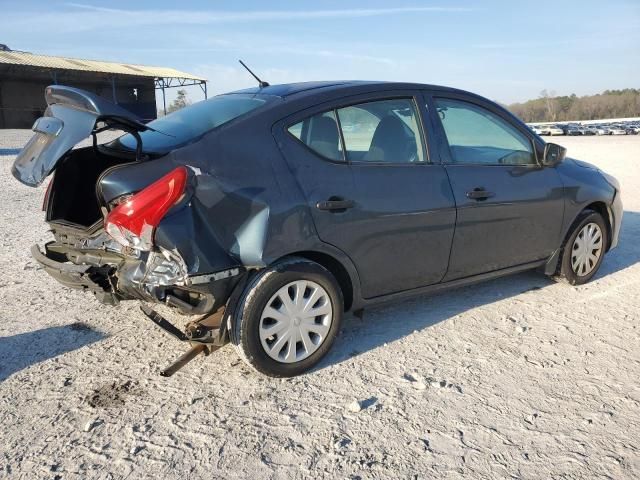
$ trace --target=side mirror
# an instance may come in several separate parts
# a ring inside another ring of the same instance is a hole
[[[543,161],[543,166],[552,166],[556,165],[562,161],[566,156],[567,149],[557,144],[551,143],[546,143],[544,148]]]

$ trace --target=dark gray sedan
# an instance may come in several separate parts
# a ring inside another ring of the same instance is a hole
[[[87,92],[57,85],[46,88],[47,112],[34,126],[35,136],[19,154],[12,171],[26,185],[37,186],[53,173],[43,205],[54,239],[42,247],[34,246],[31,252],[49,274],[66,286],[91,291],[100,302],[115,305],[124,300],[142,300],[144,314],[165,330],[193,348],[162,373],[170,375],[200,352],[210,352],[231,340],[244,360],[261,372],[275,376],[294,376],[314,366],[331,347],[345,311],[357,313],[379,302],[424,294],[534,268],[575,285],[589,281],[598,270],[605,253],[616,246],[623,214],[618,181],[589,164],[565,158],[565,148],[544,141],[502,107],[479,96],[455,89],[419,84],[371,82],[320,82],[261,87],[218,96],[144,125],[125,110]],[[121,129],[129,133],[108,144],[72,149],[76,143],[105,129]],[[153,308],[158,303],[186,316],[182,329]]]

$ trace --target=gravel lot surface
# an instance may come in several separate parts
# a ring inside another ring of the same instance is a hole
[[[131,302],[115,308],[100,305],[91,296],[66,289],[49,278],[29,256],[29,246],[49,238],[40,208],[44,191],[21,186],[10,174],[11,163],[30,132],[0,130],[0,425],[0,477],[32,479],[139,478],[457,478],[640,478],[640,342],[638,324],[640,301],[640,137],[553,137],[568,148],[571,156],[595,163],[621,179],[626,212],[619,247],[608,255],[594,282],[578,288],[556,283],[536,273],[526,273],[428,298],[411,300],[366,313],[363,321],[349,316],[333,351],[317,370],[295,379],[276,380],[258,375],[243,365],[229,345],[208,358],[200,357],[171,379],[160,378],[157,372],[185,349],[148,322]]]

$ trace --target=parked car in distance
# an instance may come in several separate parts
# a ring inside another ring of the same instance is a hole
[[[531,130],[538,135],[543,136],[547,135],[549,134],[548,129],[543,126],[530,126],[528,125]]]
[[[627,133],[626,129],[624,127],[617,125],[615,125],[609,128],[609,130],[611,135],[626,135]]]
[[[25,185],[38,186],[52,174],[43,205],[52,237],[44,246],[34,245],[31,253],[47,273],[67,287],[90,292],[101,302],[113,306],[122,301],[142,301],[148,319],[195,349],[174,365],[182,365],[200,351],[232,343],[242,359],[261,373],[274,376],[295,376],[315,366],[328,351],[340,329],[344,311],[359,312],[383,302],[432,293],[534,268],[576,286],[594,277],[608,251],[617,246],[623,210],[619,185],[615,178],[586,163],[566,158],[563,146],[545,142],[500,105],[474,94],[451,88],[423,84],[344,81],[263,86],[216,96],[145,124],[124,109],[86,91],[58,85],[46,87],[47,111],[33,126],[35,134],[16,158],[12,174]],[[107,144],[73,149],[74,145],[106,127],[130,132]],[[182,330],[152,306],[159,305],[190,319]]]
[[[596,129],[596,134],[599,135],[611,135],[611,131],[609,127],[605,126],[598,126]]]
[[[549,127],[545,125],[540,125],[536,127],[539,132],[539,135],[544,136],[549,136],[550,134]]]
[[[581,135],[583,134],[582,130],[579,127],[566,125],[559,128],[563,129],[562,130],[564,135],[571,136],[576,136]]]
[[[565,130],[559,126],[557,125],[552,125],[548,127],[548,129],[549,135],[554,136],[565,135]]]

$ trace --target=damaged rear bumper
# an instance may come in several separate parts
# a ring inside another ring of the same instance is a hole
[[[44,253],[37,244],[31,247],[32,256],[48,274],[65,286],[91,292],[103,303],[114,305],[125,299],[139,299],[166,304],[184,314],[204,314],[201,318],[189,322],[186,326],[184,332],[145,304],[141,306],[143,313],[159,327],[179,340],[192,345],[191,349],[162,371],[161,375],[168,377],[172,375],[201,353],[208,355],[228,342],[227,324],[222,322],[226,303],[242,276],[239,268],[179,279],[183,270],[179,262],[171,264],[175,254],[156,252],[143,258],[130,257],[114,252],[95,250],[82,250],[55,242],[49,242],[44,247]],[[178,279],[181,285],[160,285],[171,279]]]
[[[109,270],[113,267],[97,267],[87,264],[77,265],[69,262],[69,260],[64,254],[49,250],[49,244],[46,244],[44,254],[38,245],[31,246],[31,255],[44,269],[49,275],[62,284],[68,287],[92,292],[103,303],[112,305],[116,305],[120,300],[114,292],[110,292],[111,286],[109,283]]]
[[[44,247],[44,251],[36,244],[31,249],[31,254],[49,275],[65,286],[93,293],[100,302],[111,305],[116,305],[122,300],[134,299],[168,305],[181,314],[190,315],[200,315],[216,311],[225,304],[233,288],[244,270],[240,267],[212,273],[189,276],[181,259],[177,254],[170,252],[155,252],[139,257],[103,250],[74,248],[57,242],[49,242]]]

